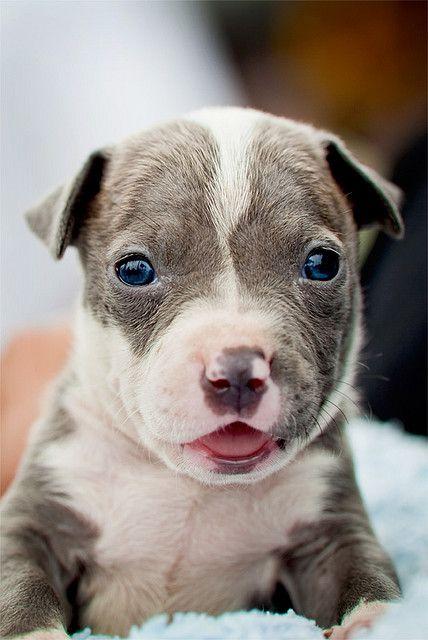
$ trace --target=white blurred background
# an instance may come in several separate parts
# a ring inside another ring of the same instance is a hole
[[[55,264],[44,247],[26,228],[23,212],[74,173],[89,152],[155,123],[209,104],[238,104],[243,100],[238,78],[205,11],[204,2],[111,2],[5,1],[1,3],[2,87],[1,105],[2,127],[1,171],[1,240],[2,344],[22,327],[44,323],[68,310],[77,291],[79,276],[74,251],[67,252],[63,260]]]

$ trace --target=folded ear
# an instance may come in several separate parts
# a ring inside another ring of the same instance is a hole
[[[100,190],[101,181],[107,160],[107,153],[103,151],[98,151],[91,154],[79,172],[71,182],[57,189],[46,198],[38,205],[27,212],[26,217],[28,223],[33,232],[47,245],[52,255],[57,259],[61,258],[66,248],[77,238],[80,227],[87,212],[90,202]]]
[[[400,189],[380,176],[377,172],[359,162],[349,151],[339,139],[332,137],[323,142],[326,152],[326,158],[332,175],[337,184],[350,202],[358,228],[376,225],[382,227],[385,232],[392,236],[399,238],[403,236],[404,226],[399,210],[402,199],[402,193]]]

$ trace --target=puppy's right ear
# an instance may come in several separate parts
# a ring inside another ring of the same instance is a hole
[[[404,226],[399,210],[403,194],[399,188],[382,177],[372,169],[364,165],[355,158],[340,139],[330,134],[322,134],[327,136],[323,143],[330,172],[336,183],[348,200],[353,212],[358,228],[376,225],[382,227],[384,231],[393,237],[399,238],[403,236]]]
[[[48,247],[53,257],[57,259],[61,258],[65,250],[77,237],[81,226],[91,201],[99,191],[103,174],[108,160],[108,153],[103,150],[92,153],[81,169],[72,181],[66,185],[57,189],[46,198],[37,206],[28,211],[25,216],[31,229]]]

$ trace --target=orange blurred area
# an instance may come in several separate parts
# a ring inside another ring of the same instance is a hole
[[[71,345],[71,333],[67,327],[59,326],[54,328],[38,329],[30,329],[15,336],[10,342],[1,358],[1,368],[2,376],[0,402],[1,420],[1,494],[5,491],[13,478],[23,450],[27,442],[29,429],[38,416],[44,394],[48,386],[64,365]]]
[[[426,40],[427,2],[415,0],[376,0],[370,1],[306,0],[283,2],[231,2],[224,10],[230,43],[252,105],[277,114],[308,121],[351,137],[361,136],[379,147],[387,156],[397,152],[416,132],[425,126],[427,97],[427,44]]]
[[[426,76],[423,62],[426,51],[426,4],[422,2],[386,2],[382,1],[360,2],[317,2],[309,1],[298,4],[291,29],[286,11],[282,10],[274,32],[274,50],[280,59],[293,58],[299,71],[300,82],[311,87],[311,91],[319,94],[323,102],[327,104],[332,124],[361,129],[379,115],[388,116],[413,101],[425,102]]]

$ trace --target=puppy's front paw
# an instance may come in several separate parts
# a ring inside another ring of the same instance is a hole
[[[384,614],[387,608],[387,604],[383,602],[372,602],[368,603],[363,603],[359,605],[344,618],[341,624],[324,631],[324,636],[330,640],[348,640],[352,638],[355,632],[361,629],[372,627],[378,617]]]

